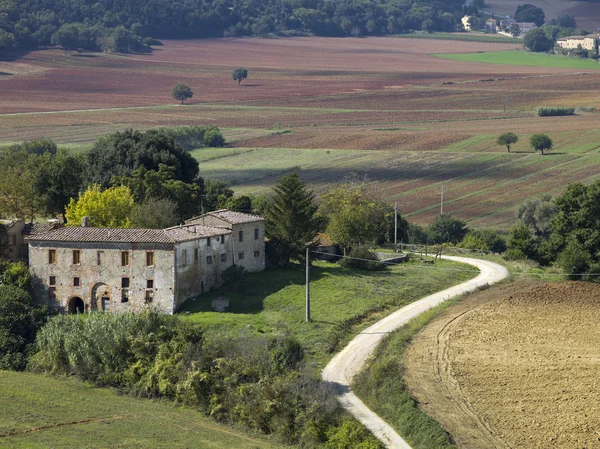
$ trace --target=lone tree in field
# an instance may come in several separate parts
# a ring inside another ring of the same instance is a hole
[[[551,138],[545,134],[535,134],[530,137],[530,146],[537,151],[540,151],[543,156],[545,150],[549,150],[553,148],[553,142]]]
[[[510,154],[510,146],[518,141],[518,137],[516,134],[512,133],[504,133],[498,137],[496,142],[498,145],[502,145],[506,146],[507,149]]]
[[[178,83],[173,86],[172,91],[172,97],[176,100],[181,101],[182,106],[185,100],[189,99],[193,97],[193,93],[191,89],[187,84],[182,83]]]
[[[247,69],[246,69],[242,67],[235,69],[233,73],[232,74],[232,79],[238,82],[238,86],[239,86],[242,80],[247,79],[248,73]]]

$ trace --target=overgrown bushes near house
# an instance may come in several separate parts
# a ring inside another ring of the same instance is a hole
[[[26,265],[22,263],[11,263],[0,260],[0,370],[23,370],[26,366],[29,356],[32,351],[36,333],[44,324],[48,316],[48,308],[34,306],[32,298],[27,290],[30,289],[31,278]]]
[[[543,117],[550,116],[565,116],[574,115],[575,111],[575,107],[553,107],[541,106],[536,108],[536,112],[537,116]]]
[[[356,422],[350,425],[363,431],[350,431],[330,386],[320,381],[305,364],[303,347],[294,339],[287,336],[269,337],[246,334],[235,336],[215,331],[209,334],[175,317],[147,312],[140,314],[92,314],[84,317],[63,315],[52,318],[38,334],[36,354],[31,358],[30,367],[34,371],[76,376],[100,386],[113,386],[130,393],[149,398],[165,398],[196,408],[221,422],[242,424],[250,428],[276,437],[283,442],[306,447],[348,448],[352,447],[379,448],[379,443]]]

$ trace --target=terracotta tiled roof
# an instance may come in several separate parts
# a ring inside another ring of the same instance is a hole
[[[215,236],[225,235],[232,232],[227,229],[195,225],[186,225],[165,229],[144,229],[134,228],[130,229],[114,228],[72,227],[64,227],[37,233],[28,237],[28,241],[46,241],[79,242],[142,243],[174,243],[193,240]]]
[[[162,229],[133,229],[81,227],[68,226],[35,234],[32,236],[28,237],[28,241],[50,241],[73,242],[102,242],[125,243],[172,243],[176,242]]]
[[[222,219],[228,223],[233,224],[241,224],[262,221],[266,220],[264,217],[254,214],[233,211],[226,209],[221,210],[213,211],[197,217],[187,220],[186,223],[191,224],[201,222],[203,217],[211,216]]]
[[[320,246],[335,246],[335,244],[327,234],[323,233],[319,233],[315,238],[315,242]]]
[[[178,242],[195,240],[199,238],[205,238],[231,234],[230,229],[207,226],[190,224],[186,225],[169,228],[163,231],[174,240]]]
[[[593,36],[567,36],[569,37],[564,37],[557,40],[559,41],[574,40],[591,39],[595,39],[595,37]]]
[[[34,222],[36,223],[26,223],[22,231],[22,235],[33,235],[43,233],[51,230],[57,227],[51,223],[40,223]]]

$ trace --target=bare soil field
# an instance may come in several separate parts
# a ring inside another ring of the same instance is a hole
[[[513,49],[519,45],[419,39],[374,38],[358,39],[309,38],[275,39],[244,38],[189,41],[167,41],[151,55],[64,54],[59,50],[34,51],[18,61],[0,61],[0,95],[0,143],[11,143],[47,137],[76,151],[86,151],[99,136],[131,127],[144,130],[164,126],[191,125],[218,125],[224,132],[229,148],[215,153],[202,150],[193,153],[200,160],[202,176],[228,180],[239,193],[265,193],[282,175],[296,169],[318,191],[354,170],[378,182],[387,201],[398,201],[402,213],[417,223],[426,223],[439,211],[439,190],[446,186],[446,210],[476,226],[507,228],[514,223],[514,210],[522,200],[543,193],[559,194],[569,181],[591,182],[599,177],[600,132],[597,127],[600,102],[600,71],[589,73],[568,69],[525,67],[454,61],[432,57],[432,53],[489,51]],[[571,117],[535,117],[534,108],[541,105],[581,106],[589,110]],[[530,134],[548,132],[556,145],[551,156],[534,155],[527,144]],[[169,96],[174,82],[187,82],[196,94],[189,104],[180,107]],[[516,132],[520,137],[511,154],[495,143],[498,134]],[[231,71],[242,64],[249,69],[249,78],[238,88],[231,78]]]
[[[473,64],[442,60],[428,55],[434,53],[504,50],[518,48],[518,44],[460,42],[382,38],[356,39],[308,38],[281,39],[246,38],[242,39],[211,39],[195,41],[168,41],[149,55],[63,54],[59,49],[32,52],[16,62],[0,62],[0,71],[9,74],[0,80],[0,113],[82,109],[166,104],[171,102],[170,89],[177,82],[186,82],[195,91],[195,97],[190,103],[224,102],[323,95],[454,80],[476,79],[499,73],[510,75],[556,73],[543,68],[506,67],[501,69],[483,64]],[[249,78],[239,89],[231,78],[231,70],[241,65],[249,69]]]
[[[545,283],[537,281],[520,281],[514,283],[497,286],[470,296],[464,301],[444,312],[417,335],[406,353],[404,361],[404,379],[411,393],[425,411],[436,419],[452,436],[460,449],[533,448],[600,448],[600,435],[598,429],[600,392],[597,387],[597,375],[600,364],[600,331],[597,324],[600,318],[600,285],[580,282]]]
[[[485,10],[493,12],[497,14],[514,16],[517,6],[526,3],[534,4],[544,10],[546,17],[546,22],[550,22],[551,19],[567,13],[575,17],[579,28],[585,28],[593,33],[600,25],[600,6],[597,2],[593,2],[566,0],[533,0],[525,2],[518,0],[489,0],[485,2]]]

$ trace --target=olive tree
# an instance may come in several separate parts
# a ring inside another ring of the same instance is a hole
[[[233,73],[232,74],[232,79],[238,82],[238,86],[239,86],[242,80],[247,79],[248,74],[248,70],[242,67],[235,69]]]
[[[551,138],[545,134],[535,134],[530,137],[530,146],[536,150],[534,151],[540,151],[543,156],[545,150],[549,150],[553,148],[553,142]]]
[[[182,83],[178,83],[173,86],[172,91],[172,97],[176,100],[181,101],[182,106],[185,100],[189,99],[193,97],[193,93],[191,89],[187,84]]]
[[[498,137],[496,142],[498,145],[502,145],[506,146],[507,149],[510,154],[510,146],[515,143],[518,142],[518,137],[516,134],[512,133],[504,133]]]

